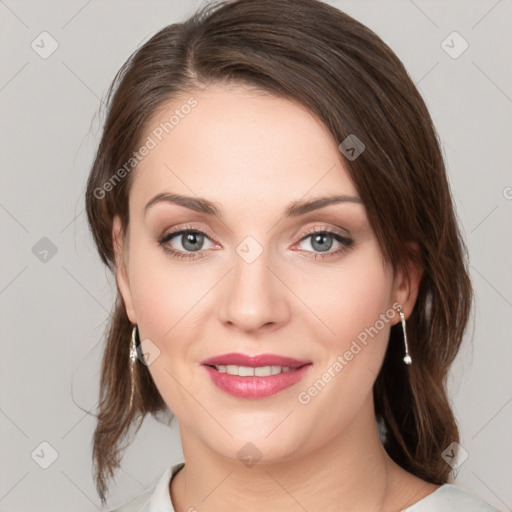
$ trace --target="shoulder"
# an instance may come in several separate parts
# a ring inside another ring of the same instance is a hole
[[[431,494],[422,499],[413,505],[403,510],[403,512],[500,512],[500,511],[479,498],[471,494],[461,487],[453,484],[444,484]]]
[[[184,467],[185,463],[181,462],[167,468],[161,476],[158,482],[152,486],[142,494],[114,509],[109,510],[109,512],[151,512],[155,510],[155,506],[159,510],[164,508],[170,512],[173,512],[172,504],[169,493],[169,483],[177,472]]]

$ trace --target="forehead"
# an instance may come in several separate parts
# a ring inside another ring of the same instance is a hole
[[[164,104],[151,118],[141,138],[143,143],[149,141],[152,148],[136,167],[130,197],[139,204],[160,192],[169,191],[210,198],[221,203],[237,204],[238,208],[262,205],[262,198],[268,203],[287,203],[307,195],[315,196],[336,193],[358,195],[356,190],[345,168],[335,140],[324,124],[304,107],[292,101],[242,86],[215,85],[201,91],[192,91]]]

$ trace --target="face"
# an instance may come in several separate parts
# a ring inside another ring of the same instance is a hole
[[[163,399],[179,420],[181,433],[225,457],[236,460],[240,449],[250,442],[258,448],[262,462],[292,458],[319,449],[329,441],[373,419],[372,388],[384,356],[390,327],[400,320],[392,305],[399,302],[407,315],[414,302],[417,291],[384,263],[382,253],[334,139],[322,123],[297,103],[240,87],[214,86],[165,104],[152,119],[142,140],[149,136],[157,143],[135,169],[129,199],[128,238],[121,238],[119,218],[115,219],[113,237],[123,245],[124,261],[118,264],[117,278],[130,320],[139,326],[139,335],[148,357],[148,368]],[[260,377],[229,376],[203,364],[205,359],[232,353],[289,357],[308,364],[301,369],[266,377],[265,385],[251,383]],[[198,103],[158,140],[156,129],[193,96]],[[215,213],[204,207],[198,211],[165,199],[167,193],[205,200]],[[353,198],[314,209],[297,207],[301,204],[335,196]]]

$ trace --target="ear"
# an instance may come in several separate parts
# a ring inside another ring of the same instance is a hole
[[[394,300],[393,307],[396,311],[396,305],[401,305],[402,311],[407,319],[412,312],[418,295],[419,289],[423,275],[423,269],[408,256],[406,263],[407,273],[405,268],[400,268],[397,273],[394,284],[393,294]],[[420,252],[419,245],[415,242],[408,242],[406,244],[411,252],[419,256]]]
[[[125,255],[124,246],[127,242],[127,237],[123,231],[121,220],[117,214],[113,220],[112,237],[115,256],[115,276],[119,292],[123,300],[127,315],[132,324],[137,324],[136,319],[135,312],[133,308],[133,304],[124,254]]]

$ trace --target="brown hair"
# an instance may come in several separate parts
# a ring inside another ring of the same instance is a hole
[[[205,6],[185,22],[164,27],[130,56],[116,75],[108,92],[108,114],[87,185],[86,212],[102,261],[115,272],[115,253],[112,240],[112,216],[119,214],[124,228],[128,226],[128,194],[134,173],[128,173],[106,192],[105,184],[132,156],[152,115],[167,101],[215,82],[244,84],[301,103],[322,121],[339,144],[352,133],[366,145],[360,157],[344,162],[363,202],[386,261],[390,262],[394,271],[405,266],[409,258],[424,270],[415,307],[406,324],[413,363],[409,368],[403,364],[401,325],[392,326],[388,351],[374,386],[375,413],[387,432],[384,445],[391,458],[408,471],[432,483],[446,483],[450,469],[440,455],[450,443],[459,439],[457,426],[446,392],[447,374],[462,341],[471,310],[473,292],[467,269],[467,251],[459,230],[439,141],[426,105],[397,55],[372,31],[340,10],[316,0],[229,0]],[[97,490],[104,504],[108,483],[119,463],[123,443],[137,417],[141,423],[146,415],[168,411],[145,365],[136,365],[137,395],[130,411],[129,346],[131,327],[119,292],[109,327],[101,370],[100,397],[93,447]],[[419,253],[409,251],[408,241],[417,242]]]

